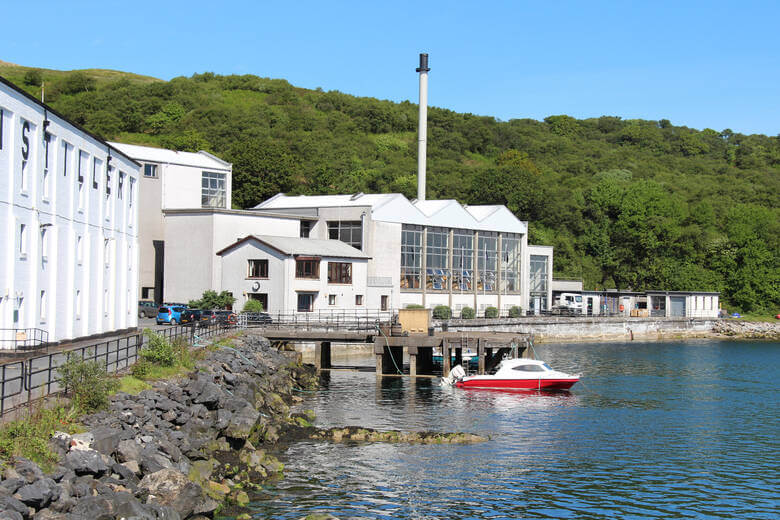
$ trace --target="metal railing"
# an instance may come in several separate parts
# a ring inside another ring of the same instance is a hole
[[[395,311],[334,309],[335,310],[318,310],[310,312],[283,311],[268,313],[241,313],[238,317],[239,327],[297,328],[304,330],[351,330],[355,331],[370,330],[375,330],[378,325],[387,325],[393,323],[398,315]]]
[[[64,391],[60,383],[58,369],[72,356],[88,361],[95,361],[110,374],[130,367],[137,361],[141,350],[149,342],[143,331],[118,338],[72,349],[30,358],[23,361],[15,361],[0,365],[0,418],[38,399]],[[177,326],[155,331],[170,341],[183,341],[191,345],[202,339],[215,337],[235,327],[226,324],[210,323],[196,326],[189,325]]]
[[[14,353],[25,352],[45,348],[48,344],[48,332],[44,330],[35,328],[27,328],[23,329],[0,329],[0,351]]]

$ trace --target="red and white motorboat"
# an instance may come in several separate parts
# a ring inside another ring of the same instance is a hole
[[[568,389],[579,381],[580,375],[573,375],[553,370],[544,361],[521,358],[515,358],[502,360],[495,373],[488,375],[479,375],[467,376],[463,368],[459,365],[452,369],[449,377],[443,379],[444,384],[452,384],[461,388],[483,388],[549,390],[561,390]]]

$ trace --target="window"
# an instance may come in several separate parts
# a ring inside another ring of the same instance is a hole
[[[63,158],[62,167],[63,176],[67,176],[68,172],[68,159],[70,152],[70,147],[67,142],[63,141],[62,150],[63,154]]]
[[[312,312],[315,294],[311,293],[299,293],[297,300],[297,308],[298,312]]]
[[[357,249],[362,250],[362,225],[361,221],[333,221],[328,223],[328,231],[330,239],[339,240],[348,244]]]
[[[328,283],[341,284],[352,284],[352,263],[332,262],[328,262]]]
[[[156,178],[157,176],[157,170],[158,166],[154,164],[144,164],[144,168],[143,173],[144,177],[151,178]]]
[[[108,289],[104,289],[104,300],[103,302],[104,316],[108,316],[108,312],[110,304],[109,292]]]
[[[78,166],[78,206],[81,211],[84,207],[84,176],[87,165],[88,158],[86,153],[82,151],[79,151]]]
[[[111,249],[111,244],[110,239],[104,239],[104,264],[107,269],[109,266],[111,255],[110,253]]]
[[[41,239],[41,255],[42,263],[46,263],[48,260],[48,238],[47,229],[43,226],[40,231]]]
[[[447,290],[450,273],[449,264],[449,250],[448,246],[449,238],[449,231],[444,228],[428,227],[426,239],[426,288],[432,290]]]
[[[107,197],[107,200],[111,193],[111,173],[113,168],[109,166],[107,166],[106,173],[106,199]]]
[[[547,290],[548,257],[543,255],[531,255],[530,260],[530,292],[546,294]]]
[[[129,206],[131,209],[133,205],[134,189],[135,179],[131,178],[129,179],[128,194],[128,200]]]
[[[47,132],[44,135],[44,164],[42,184],[42,197],[44,201],[48,200],[50,195],[50,177],[49,173],[50,157],[50,144],[52,140],[52,135]]]
[[[202,207],[226,208],[226,175],[222,173],[202,172]]]
[[[76,290],[75,299],[75,309],[76,319],[79,319],[81,315],[81,292],[80,290]]]
[[[459,291],[461,292],[473,290],[473,264],[474,242],[474,235],[472,231],[455,229],[453,233],[453,291]]]
[[[154,287],[142,287],[141,296],[143,300],[154,300]]]
[[[496,291],[497,287],[497,265],[498,253],[497,249],[498,241],[496,233],[488,232],[481,232],[478,241],[478,255],[477,259],[478,273],[477,289],[481,291],[488,292]]]
[[[388,309],[388,303],[389,299],[388,295],[381,295],[381,304],[380,306],[382,311],[387,311]]]
[[[544,372],[546,371],[543,366],[535,365],[518,365],[520,366],[513,367],[512,370],[518,371],[531,372]]]
[[[303,238],[309,238],[311,229],[312,228],[314,223],[312,221],[308,221],[302,220],[300,223],[300,237]]]
[[[125,173],[120,171],[119,174],[118,180],[117,195],[117,199],[122,201],[123,197],[123,189],[124,179],[126,174]]]
[[[247,296],[249,300],[254,300],[260,302],[264,311],[268,310],[268,293],[248,293]]]
[[[268,278],[268,259],[249,259],[248,262],[248,278]]]
[[[41,323],[45,323],[46,321],[47,306],[46,303],[46,291],[41,289],[40,293],[39,314]]]
[[[422,237],[422,227],[413,225],[402,225],[400,288],[405,289],[419,289],[421,281]]]
[[[98,189],[98,172],[102,163],[98,159],[93,157],[92,166],[93,166],[92,171],[92,181],[93,189]]]
[[[330,294],[329,297],[329,305],[331,306],[335,306],[336,304],[336,295],[334,294]]]
[[[363,295],[356,295],[355,298],[355,305],[358,306],[362,306],[363,304]]]
[[[296,278],[319,278],[319,270],[320,258],[298,258],[296,261]]]
[[[19,238],[18,242],[19,250],[19,255],[20,259],[25,259],[27,255],[27,226],[24,224],[20,224],[19,229]]]
[[[81,236],[77,236],[76,241],[76,259],[78,264],[81,265],[83,261],[83,243],[82,238]]]
[[[521,267],[520,248],[521,243],[517,235],[507,234],[502,239],[501,274],[501,285],[500,292],[504,293],[509,292],[515,292],[520,290],[519,277]]]

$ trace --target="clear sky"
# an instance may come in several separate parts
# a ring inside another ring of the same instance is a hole
[[[264,1],[94,0],[15,2],[6,0],[1,7],[0,60],[31,66],[56,69],[109,68],[167,79],[209,71],[221,74],[250,74],[287,80],[294,85],[393,100],[418,102],[416,67],[420,51],[430,54],[429,105],[494,117],[504,120],[566,114],[579,118],[613,115],[625,118],[670,119],[674,125],[780,135],[780,1],[564,1],[397,1],[389,2]]]

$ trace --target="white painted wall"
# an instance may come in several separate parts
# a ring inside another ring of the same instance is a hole
[[[4,83],[0,83],[0,109],[2,113],[2,147],[0,151],[0,240],[5,251],[0,257],[0,329],[37,328],[47,331],[50,342],[134,327],[138,324],[135,298],[128,298],[127,292],[137,293],[137,196],[138,166],[115,150],[111,155],[111,170],[107,176],[109,146],[79,129]],[[48,168],[47,168],[44,120],[49,120]],[[79,156],[82,161],[83,181],[79,190],[78,176]],[[120,171],[123,175],[122,199],[118,198]],[[24,244],[20,243],[21,224],[25,225]],[[129,194],[131,182],[135,191],[132,205]],[[80,256],[76,248],[77,237],[81,237]],[[76,313],[77,293],[80,301],[80,311]],[[18,319],[14,319],[14,310],[18,310]]]

